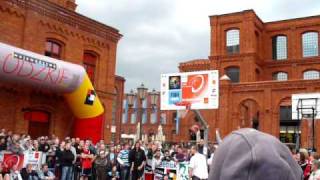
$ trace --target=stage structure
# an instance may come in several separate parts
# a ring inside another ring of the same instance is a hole
[[[292,119],[297,120],[299,120],[299,127],[301,123],[301,120],[305,119],[308,120],[308,128],[311,129],[311,130],[308,136],[310,137],[309,146],[313,150],[315,151],[315,130],[316,132],[315,125],[315,121],[316,119],[320,119],[320,114],[318,113],[320,110],[320,93],[308,93],[304,94],[293,94],[292,97]],[[300,133],[297,133],[296,136],[297,141],[296,145],[296,149],[300,149]]]

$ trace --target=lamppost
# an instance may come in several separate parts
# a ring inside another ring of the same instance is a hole
[[[141,140],[142,138],[142,118],[143,110],[149,109],[150,107],[143,107],[142,104],[143,100],[147,98],[148,96],[148,88],[145,87],[143,83],[138,87],[137,88],[137,93],[133,93],[135,92],[132,90],[127,95],[127,99],[128,105],[131,109],[133,107],[135,98],[136,96],[139,100],[139,103],[135,109],[138,113],[140,127],[139,125],[139,138],[137,139]],[[157,104],[159,93],[157,92],[153,89],[153,91],[149,93],[150,97],[150,99],[151,108],[154,108]]]

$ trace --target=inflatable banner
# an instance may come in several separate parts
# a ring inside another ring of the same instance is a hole
[[[96,142],[102,138],[103,116],[104,110],[100,101],[85,70],[82,66],[55,59],[28,51],[4,44],[0,42],[0,80],[2,80],[6,83],[11,83],[29,85],[37,88],[41,88],[50,91],[63,94],[71,109],[76,119],[74,125],[74,136],[82,138],[89,138]]]

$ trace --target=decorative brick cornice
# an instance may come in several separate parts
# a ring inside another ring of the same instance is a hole
[[[232,84],[230,85],[232,93],[233,92],[254,91],[258,91],[266,89],[279,90],[285,90],[302,89],[302,90],[312,86],[318,85],[319,88],[320,86],[320,80],[290,80],[286,81],[266,81],[252,82],[244,83]]]
[[[179,69],[184,72],[196,71],[203,70],[209,70],[210,68],[210,61],[207,59],[195,59],[197,60],[186,61],[188,62],[183,62],[179,64]]]
[[[2,6],[0,2],[0,11],[5,12],[6,12],[12,15],[16,15],[18,17],[25,17],[23,12],[19,11],[15,8],[13,8],[7,5],[8,6]]]
[[[4,3],[8,4],[8,5],[34,11],[42,15],[53,19],[64,24],[66,24],[72,27],[98,36],[104,39],[107,39],[116,42],[122,37],[118,30],[86,17],[80,14],[75,12],[59,6],[46,0],[4,0]]]
[[[292,65],[305,65],[316,64],[320,64],[320,57],[311,57],[309,58],[294,59],[282,60],[267,60],[264,62],[264,66],[269,67],[280,67]]]
[[[47,22],[43,20],[40,20],[39,23],[43,26],[54,32],[65,34],[69,36],[71,36],[82,40],[82,41],[86,42],[90,44],[96,45],[99,47],[105,48],[109,48],[109,45],[106,43],[102,41],[100,41],[96,38],[92,38],[92,35],[91,37],[87,35],[82,34],[74,31],[71,30],[73,29],[69,29],[62,26],[51,21],[52,22]]]
[[[255,53],[239,53],[241,54],[226,55],[210,56],[209,57],[210,60],[228,61],[239,60],[241,58],[247,58],[251,57],[253,58],[257,58],[257,54]]]

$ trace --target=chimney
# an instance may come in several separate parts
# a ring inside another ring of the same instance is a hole
[[[70,10],[75,11],[77,6],[77,5],[75,1],[77,0],[49,0],[49,1],[65,8]]]
[[[76,2],[75,1],[77,0],[66,0],[66,2],[65,7],[70,10],[75,11],[77,6]]]

